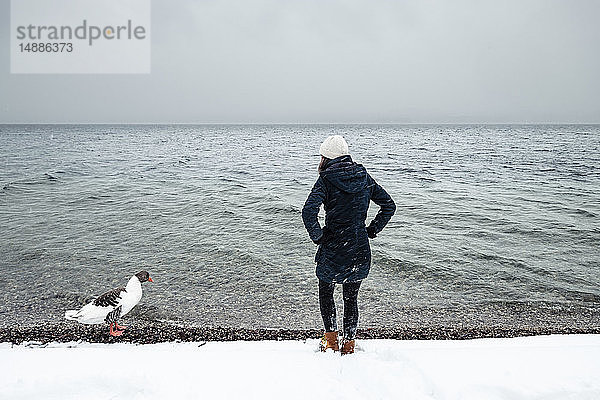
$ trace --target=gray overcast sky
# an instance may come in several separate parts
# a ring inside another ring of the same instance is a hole
[[[148,75],[11,75],[9,55],[10,1],[0,0],[0,44],[0,123],[23,122],[192,122],[204,123],[373,122],[475,122],[508,123],[565,122],[600,123],[600,0],[496,0],[330,1],[324,0],[152,1],[152,73]]]

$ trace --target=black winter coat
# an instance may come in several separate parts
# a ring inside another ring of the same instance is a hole
[[[375,233],[380,232],[389,221],[396,209],[395,203],[386,191],[374,181],[363,166],[352,161],[351,156],[343,156],[329,161],[324,167],[305,203],[302,212],[303,221],[311,239],[315,242],[320,242],[315,258],[317,278],[326,282],[341,283],[359,281],[367,277],[371,262],[371,252],[365,222],[370,200],[380,206],[380,210],[370,224]],[[326,235],[318,222],[318,213],[321,205],[324,203]]]

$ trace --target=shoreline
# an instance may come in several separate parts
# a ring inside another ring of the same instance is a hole
[[[55,342],[123,343],[150,344],[168,342],[237,341],[290,340],[318,339],[322,336],[322,329],[258,329],[223,327],[197,327],[158,322],[149,323],[131,323],[121,337],[109,337],[107,326],[101,325],[88,326],[63,323],[52,325],[0,327],[0,343],[20,344],[30,342],[43,344]],[[509,338],[531,336],[578,334],[600,334],[600,327],[578,328],[563,327],[545,328],[484,327],[472,328],[439,326],[435,327],[360,328],[357,332],[357,340],[374,339],[418,340],[463,340],[489,338]]]

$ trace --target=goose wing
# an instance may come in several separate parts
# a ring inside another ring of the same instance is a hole
[[[121,302],[122,298],[122,293],[126,291],[125,287],[120,287],[111,290],[101,295],[93,301],[93,305],[100,307],[115,307]]]
[[[122,309],[123,297],[127,292],[123,286],[109,291],[101,295],[91,302],[82,307],[80,310],[67,310],[65,313],[65,319],[74,320],[84,324],[98,324],[106,321],[106,316],[119,308],[119,314]]]

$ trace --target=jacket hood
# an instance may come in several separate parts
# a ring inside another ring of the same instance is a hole
[[[367,185],[367,173],[365,168],[360,164],[353,162],[350,156],[343,156],[329,161],[324,167],[320,174],[320,176],[341,190],[348,193],[356,193],[364,189]]]

